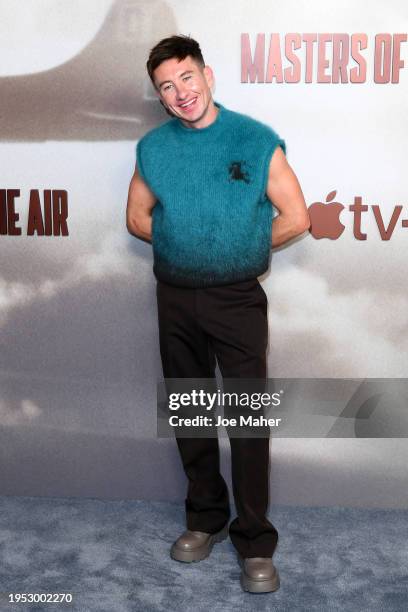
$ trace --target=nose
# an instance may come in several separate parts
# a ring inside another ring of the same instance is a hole
[[[186,86],[184,84],[180,84],[176,86],[176,95],[177,99],[181,101],[182,100],[186,99],[186,98],[188,94]]]

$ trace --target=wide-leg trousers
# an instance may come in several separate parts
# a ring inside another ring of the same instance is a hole
[[[203,288],[178,287],[157,281],[157,296],[160,350],[164,378],[215,378],[216,358],[223,378],[267,379],[266,353],[268,338],[267,297],[257,278],[250,280],[216,287]],[[269,427],[267,437],[231,437],[228,431],[231,453],[231,472],[234,498],[237,514],[229,527],[229,535],[234,546],[242,557],[272,557],[278,541],[278,531],[267,518],[269,487]],[[214,533],[223,528],[231,516],[228,488],[220,472],[220,459],[218,437],[192,438],[179,437],[174,431],[182,462],[188,481],[187,495],[185,500],[186,524],[188,529]]]

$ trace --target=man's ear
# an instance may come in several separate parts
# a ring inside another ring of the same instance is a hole
[[[213,87],[214,81],[214,74],[212,69],[210,66],[206,65],[205,67],[204,65],[203,71],[205,78],[210,89]]]

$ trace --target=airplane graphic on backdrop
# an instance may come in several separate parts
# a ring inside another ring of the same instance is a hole
[[[16,141],[75,140],[85,141],[122,140],[137,140],[148,130],[168,118],[157,99],[147,76],[145,65],[149,50],[156,41],[178,31],[173,13],[164,0],[151,0],[147,3],[142,3],[137,0],[115,0],[98,33],[79,54],[57,67],[37,73],[0,78],[0,141]]]

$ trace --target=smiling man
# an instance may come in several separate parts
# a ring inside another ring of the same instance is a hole
[[[179,118],[187,127],[202,128],[215,121],[218,111],[212,100],[210,85],[213,81],[212,69],[208,66],[201,66],[192,57],[188,56],[182,60],[174,58],[166,60],[155,69],[156,88],[160,95],[161,100],[171,115]],[[184,94],[178,95],[173,95],[180,87],[184,88]]]
[[[127,226],[129,233],[152,242],[154,259],[153,270],[156,278],[160,349],[164,379],[180,378],[214,379],[217,361],[224,379],[248,379],[265,380],[267,375],[266,352],[268,340],[267,297],[257,278],[268,270],[270,250],[303,233],[310,225],[305,201],[298,181],[287,161],[285,143],[272,128],[248,116],[228,109],[212,98],[213,72],[205,63],[198,43],[189,37],[173,36],[162,40],[151,50],[147,63],[147,70],[161,103],[172,119],[145,135],[137,144],[137,163],[129,188],[127,208]],[[174,543],[170,552],[173,559],[185,562],[199,561],[210,554],[213,544],[229,535],[239,555],[242,589],[255,593],[275,591],[279,586],[279,575],[271,559],[279,539],[277,531],[267,517],[269,486],[269,427],[264,437],[230,437],[233,492],[237,515],[228,527],[230,512],[228,488],[220,472],[218,437],[175,437],[189,485],[185,502],[187,528]],[[272,203],[280,214],[273,219]]]

